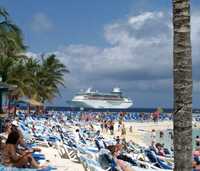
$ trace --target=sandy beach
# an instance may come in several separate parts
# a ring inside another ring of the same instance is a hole
[[[126,131],[126,135],[125,137],[127,141],[131,140],[140,145],[146,147],[150,145],[149,142],[145,141],[145,136],[144,134],[148,132],[150,133],[152,129],[156,130],[157,131],[163,131],[167,129],[172,129],[173,127],[173,122],[171,121],[163,121],[161,122],[156,123],[152,122],[125,122]],[[111,138],[114,136],[120,136],[121,138],[121,131],[117,131],[117,125],[115,122],[115,130],[114,135],[110,135],[109,133],[103,132],[103,136],[105,136]],[[133,130],[131,133],[129,130],[129,129],[131,125]]]
[[[174,124],[170,121],[164,121],[156,123],[152,122],[125,122],[126,131],[126,135],[125,137],[127,141],[131,140],[140,145],[146,147],[148,146],[150,142],[146,141],[145,140],[145,133],[147,132],[151,132],[152,128],[153,129],[161,131],[160,130],[172,129],[173,125]],[[49,162],[49,164],[57,168],[58,171],[79,171],[84,170],[82,164],[77,163],[73,162],[68,159],[61,158],[56,148],[51,147],[45,148],[47,147],[41,147],[42,149],[42,153],[44,153],[46,158]],[[110,135],[110,132],[103,131],[102,134],[105,138],[112,138],[118,136],[122,137],[121,136],[121,132],[117,130],[117,123],[115,123],[115,130],[114,135]],[[133,132],[129,132],[129,127],[132,126],[133,130]],[[93,127],[98,130],[99,128],[97,127]]]

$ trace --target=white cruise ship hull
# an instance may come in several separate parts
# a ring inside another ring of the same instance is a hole
[[[116,101],[112,100],[114,101],[110,100],[109,101],[107,100],[93,100],[89,99],[91,100],[83,99],[85,100],[72,100],[72,102],[78,102],[76,103],[80,105],[80,108],[82,103],[82,106],[87,106],[93,108],[101,108],[116,109],[125,109],[129,108],[134,104],[130,101]]]

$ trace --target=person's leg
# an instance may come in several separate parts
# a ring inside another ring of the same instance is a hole
[[[29,155],[27,155],[21,158],[18,162],[14,163],[14,166],[18,168],[20,168],[28,166],[29,163],[31,165],[31,167],[36,168],[41,168],[41,167],[35,160],[32,156],[31,154]]]
[[[46,165],[41,165],[37,163],[35,159],[31,156],[30,155],[28,159],[30,163],[33,168],[38,168],[39,169],[40,168],[44,168],[48,166]]]
[[[28,157],[29,162],[33,168],[39,168],[40,167],[38,163],[37,164],[36,160],[31,156]]]
[[[20,159],[20,160],[13,164],[13,166],[18,167],[16,168],[21,168],[28,165],[28,156],[25,156]]]

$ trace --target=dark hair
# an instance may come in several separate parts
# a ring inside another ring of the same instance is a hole
[[[12,125],[11,130],[11,132],[18,132],[18,128],[14,125]]]
[[[17,144],[18,139],[19,141],[20,135],[18,131],[12,131],[8,136],[6,143],[7,144],[15,144],[13,145]]]
[[[196,138],[199,138],[199,136],[196,136]]]
[[[110,145],[108,146],[107,147],[107,148],[111,153],[113,156],[115,152],[115,145]]]
[[[156,148],[161,147],[163,147],[163,145],[159,143],[156,143],[155,147],[156,145]]]

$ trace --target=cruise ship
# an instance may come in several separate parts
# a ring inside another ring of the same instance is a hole
[[[119,88],[116,87],[115,89],[114,87],[111,93],[103,93],[96,91],[95,91],[91,88],[90,88],[85,91],[81,91],[74,96],[72,100],[72,103],[76,104],[76,106],[81,107],[85,107],[98,109],[102,108],[111,109],[125,109],[130,108],[133,104],[132,100],[128,98],[123,96],[122,93]]]

